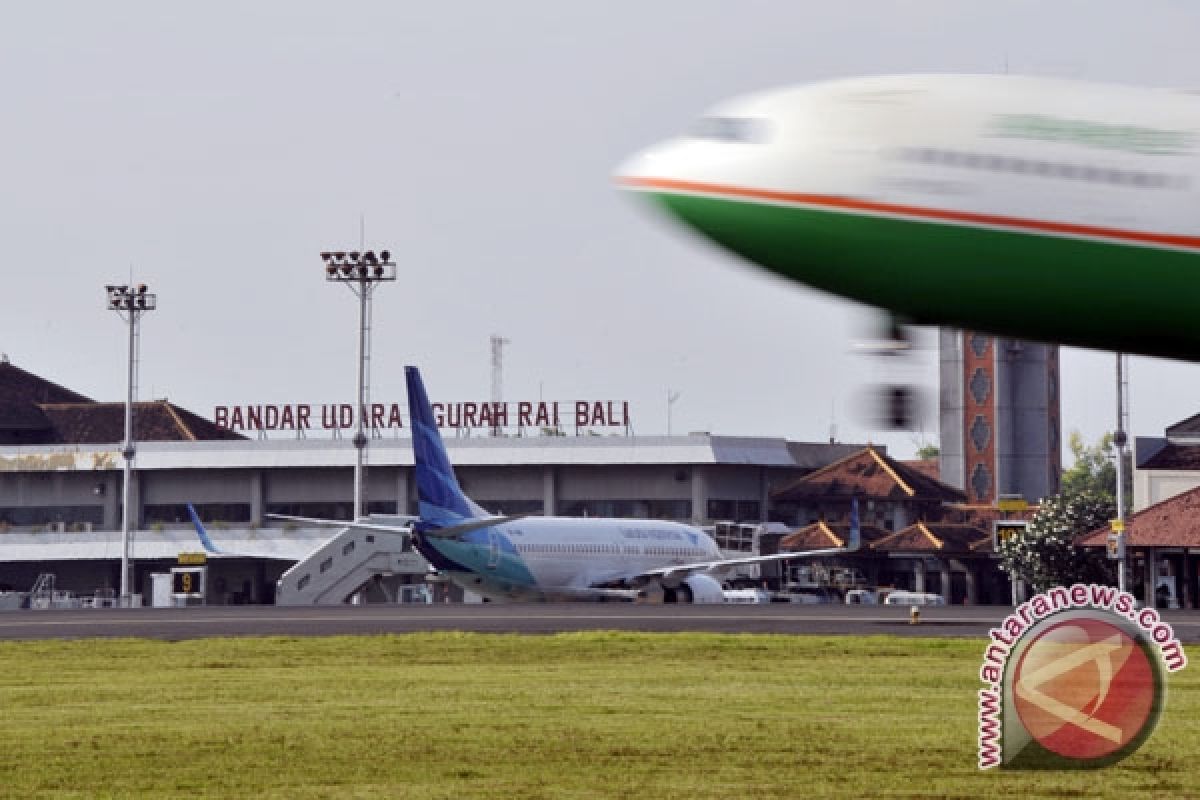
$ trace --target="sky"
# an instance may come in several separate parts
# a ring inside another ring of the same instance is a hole
[[[1200,87],[1195,41],[1200,5],[1182,2],[905,0],[840,2],[673,0],[602,3],[512,0],[503,3],[285,2],[114,3],[14,3],[0,12],[0,91],[4,99],[0,178],[0,240],[5,252],[0,348],[17,365],[102,401],[124,399],[126,328],[105,305],[104,284],[145,281],[159,302],[143,324],[139,397],[162,398],[209,417],[217,405],[352,402],[356,377],[357,304],[347,288],[326,283],[319,252],[365,245],[393,252],[400,278],[375,293],[371,399],[404,403],[403,364],[419,364],[433,400],[486,400],[491,388],[490,336],[505,336],[504,393],[507,400],[628,400],[636,434],[672,430],[824,440],[880,442],[902,458],[938,437],[932,414],[919,433],[874,432],[855,411],[865,385],[896,375],[850,349],[876,319],[868,309],[765,276],[676,229],[612,186],[613,169],[632,152],[675,134],[720,99],[764,88],[855,75],[916,72],[1011,72],[1147,85]],[[1131,431],[1148,437],[1200,410],[1200,366],[1136,357],[1131,361]],[[1113,355],[1066,349],[1062,361],[1063,430],[1094,441],[1115,422]],[[936,352],[913,356],[904,373],[935,393]]]

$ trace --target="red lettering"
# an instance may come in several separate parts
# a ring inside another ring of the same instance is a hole
[[[280,429],[295,429],[295,419],[293,407],[289,405],[283,407],[283,411],[281,417],[279,425]]]
[[[342,404],[338,407],[339,415],[339,423],[338,427],[350,429],[354,424],[354,410],[352,406],[348,404]]]
[[[603,426],[606,424],[604,407],[602,402],[598,401],[594,403],[591,416],[593,425],[599,426]]]
[[[589,425],[589,404],[585,401],[576,401],[575,406],[575,427],[583,427]]]
[[[337,407],[322,404],[322,425],[324,429],[330,429],[338,427],[337,422]]]
[[[463,403],[462,417],[464,426],[469,427],[476,427],[476,417],[477,407],[475,403],[471,402]]]
[[[629,406],[628,401],[623,401],[622,404],[623,419],[623,423],[622,423],[624,427],[629,427],[630,423],[629,410]]]
[[[232,412],[230,425],[231,429],[240,430],[245,428],[245,424],[242,409],[240,406],[234,406]]]
[[[228,415],[229,411],[228,407],[222,406],[217,406],[214,410],[214,421],[217,426],[224,428],[229,428]]]
[[[392,403],[390,407],[390,411],[388,420],[387,427],[392,428],[392,427],[403,428],[403,422],[399,404]]]
[[[431,406],[434,416],[434,420],[437,427],[441,428],[446,426],[445,409],[442,403],[433,403]]]
[[[371,409],[371,429],[379,429],[384,427],[383,418],[385,410],[385,406],[382,404],[372,404]]]
[[[247,424],[251,429],[258,430],[262,430],[261,406],[251,406],[247,408]]]
[[[305,429],[310,428],[310,423],[309,421],[311,409],[309,405],[305,404],[297,407],[297,427]]]
[[[539,426],[548,427],[550,424],[550,416],[548,406],[543,402],[538,402],[535,424]]]
[[[268,430],[273,430],[277,429],[279,420],[279,410],[277,406],[269,406],[264,406],[263,418],[264,416],[264,427]]]
[[[518,426],[524,427],[533,425],[531,418],[533,408],[531,403],[527,401],[523,401],[518,404]]]
[[[555,429],[559,428],[561,424],[559,410],[559,405],[558,401],[554,401],[552,404],[553,417],[552,422]]]
[[[497,427],[508,427],[508,406],[504,403],[492,403],[493,425]]]
[[[492,409],[494,404],[488,403],[481,403],[479,410],[479,425],[482,427],[491,427],[494,425]]]

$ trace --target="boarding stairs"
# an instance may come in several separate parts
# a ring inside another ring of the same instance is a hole
[[[340,605],[348,603],[372,581],[384,588],[380,579],[405,574],[423,579],[429,572],[428,562],[412,549],[410,537],[406,534],[346,527],[326,543],[285,572],[276,584],[276,604],[289,606]]]

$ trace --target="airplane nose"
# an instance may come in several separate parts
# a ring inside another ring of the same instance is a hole
[[[662,174],[662,164],[664,160],[662,152],[662,146],[655,146],[638,152],[628,158],[617,167],[614,174],[614,181],[618,188],[636,190],[646,188],[648,179]]]

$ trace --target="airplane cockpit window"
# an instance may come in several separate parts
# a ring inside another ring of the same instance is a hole
[[[767,139],[767,127],[766,120],[746,117],[728,117],[710,116],[699,119],[688,132],[691,137],[696,138],[742,143],[761,143]]]

